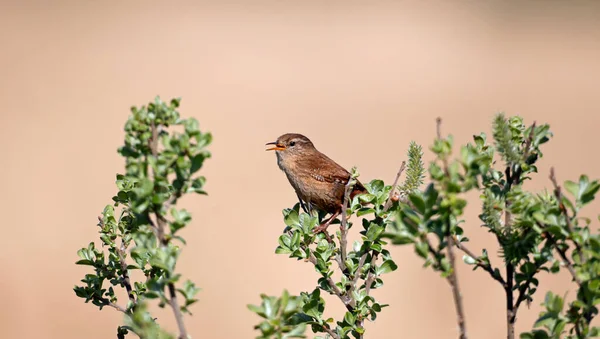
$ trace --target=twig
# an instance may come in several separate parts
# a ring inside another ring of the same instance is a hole
[[[349,311],[353,311],[355,304],[353,299],[349,298],[343,293],[341,291],[330,277],[325,277],[328,284],[333,291],[344,304]],[[309,255],[308,259],[312,264],[316,266],[317,264],[317,260],[312,251]],[[302,249],[305,250],[305,248]]]
[[[529,286],[535,278],[533,273],[525,282],[520,285],[519,292],[517,299],[515,303],[514,308],[515,316],[521,304],[521,303],[526,300],[526,292],[529,288],[528,289]],[[540,267],[539,264],[536,268],[536,272],[534,273],[537,273]]]
[[[467,339],[467,333],[463,302],[459,284],[456,272],[456,263],[454,251],[454,247],[456,243],[451,233],[451,221],[449,216],[445,219],[446,227],[445,239],[447,244],[447,252],[450,268],[450,272],[447,278],[447,280],[451,287],[457,316],[457,320],[460,333],[459,336],[462,339]],[[439,116],[436,120],[436,133],[438,141],[442,139],[441,132],[441,124],[442,120]],[[441,157],[444,172],[449,178],[448,162],[446,156]],[[429,243],[428,245],[431,250],[431,247]]]
[[[105,305],[108,306],[112,307],[121,312],[127,315],[131,314],[123,307],[115,303],[111,302],[106,302]]]
[[[573,227],[571,219],[567,210],[563,202],[563,197],[561,188],[558,184],[555,174],[554,167],[550,167],[550,175],[549,177],[554,187],[554,193],[559,205],[559,209],[564,216],[566,220],[567,228],[570,234],[573,232]],[[584,263],[584,258],[581,247],[579,243],[573,240],[577,253],[581,262]]]
[[[360,276],[360,272],[362,269],[365,263],[367,256],[368,252],[362,255],[357,266],[357,268],[353,277],[351,289],[349,292],[350,294],[356,287],[357,283]]]
[[[371,273],[370,271],[365,282],[365,292],[367,296],[369,295],[371,288],[371,286],[375,279],[375,274]],[[375,264],[377,260],[378,254],[377,252],[374,252],[372,256],[371,264],[371,268],[375,267]]]
[[[330,328],[325,326],[326,325],[322,325],[323,330],[328,334],[334,339],[340,339],[339,335],[338,335],[334,332]]]
[[[548,241],[551,245],[558,253],[563,263],[566,267],[573,279],[575,281],[579,288],[582,288],[583,282],[577,275],[572,262],[568,258],[565,250],[560,247],[556,241],[551,235],[546,233],[546,237]],[[593,320],[594,314],[587,310],[584,314],[584,318],[588,324]],[[582,298],[585,303],[588,303],[587,297],[583,293]],[[537,221],[537,225],[544,230],[545,226]]]
[[[170,299],[167,302],[171,305],[179,330],[179,339],[185,339],[189,338],[183,319],[183,315],[179,305],[175,288],[174,283],[170,282],[167,285]],[[160,211],[154,211],[156,218],[156,230],[157,228],[159,242],[162,247],[166,247],[168,245],[168,241],[165,235],[166,219],[162,216]],[[158,128],[153,122],[151,126],[152,137],[149,141],[149,145],[151,152],[154,157],[157,157],[158,153]],[[153,174],[156,178],[156,173]]]
[[[510,262],[506,262],[506,283],[504,286],[506,296],[507,320],[507,339],[513,339],[515,335],[515,330],[516,314],[520,305],[525,298],[525,293],[530,283],[531,278],[527,280],[525,284],[519,289],[519,295],[515,304],[513,290],[514,282],[514,264]],[[521,182],[522,166],[515,167],[512,163],[505,168],[506,184],[505,190],[507,194],[514,185],[519,185]],[[525,142],[523,153],[523,162],[527,162],[529,156],[531,151],[530,149],[535,135],[536,122],[533,122],[529,135]],[[511,202],[506,198],[505,205],[505,221],[504,226],[505,230],[510,231],[512,224],[512,214],[510,211]],[[502,244],[500,237],[496,232],[496,236],[500,244]]]
[[[527,139],[526,139],[524,148],[523,153],[523,162],[527,162],[529,156],[531,151],[530,148],[534,138],[535,134],[534,135],[536,124],[535,120],[531,126],[531,130]],[[514,171],[512,178],[514,180],[510,180],[510,179],[507,173],[507,181],[512,181],[516,184],[520,184],[521,182],[522,167],[518,166]],[[509,182],[509,190],[510,188],[511,183]]]
[[[506,265],[506,283],[505,287],[506,303],[507,335],[507,339],[514,339],[515,333],[515,326],[516,314],[514,306],[514,297],[513,293],[514,279],[514,264],[507,260]],[[520,173],[515,173],[511,177],[511,166],[507,166],[505,172],[507,184],[506,185],[506,193],[511,190],[513,182],[518,183],[520,179]],[[510,201],[506,198],[505,205],[505,224],[504,226],[505,230],[510,231],[512,224],[512,215],[510,211]],[[500,237],[497,235],[500,245]]]
[[[462,298],[460,291],[459,283],[456,274],[456,267],[454,251],[454,243],[453,239],[449,234],[446,237],[448,243],[447,250],[451,271],[447,278],[451,286],[457,314],[457,321],[459,326],[460,334],[460,339],[467,339],[466,323]],[[449,221],[448,223],[448,228],[450,228]]]
[[[553,244],[554,242],[554,247],[558,253],[566,267],[573,279],[577,284],[577,285],[581,287],[583,283],[579,277],[578,277],[573,265],[566,255],[566,251],[560,248],[556,243],[552,237]]]
[[[126,289],[129,298],[135,305],[135,298],[132,292],[132,288],[128,271],[127,265],[125,259],[126,247],[125,242],[121,238],[121,245],[119,248],[115,247],[115,249],[119,257],[119,263],[122,271],[121,282]],[[99,225],[102,229],[104,226],[104,222],[101,216],[98,216]]]
[[[505,289],[506,298],[507,318],[507,339],[513,339],[515,334],[515,330],[514,326],[515,324],[516,316],[514,308],[513,299],[514,298],[512,288],[513,290],[514,265],[507,263],[506,268],[506,275],[507,283]]]
[[[436,120],[436,131],[437,139],[440,140],[442,139],[441,134],[441,125],[442,121],[441,117],[437,117]],[[441,160],[443,164],[444,174],[445,172],[446,176],[449,176],[448,166],[448,162],[446,156],[445,156],[441,158]]]
[[[436,133],[437,139],[442,139],[441,134],[441,125],[442,121],[441,117],[437,117],[436,120]]]
[[[400,177],[405,169],[406,163],[405,161],[402,161],[402,163],[394,181],[392,185],[392,187],[387,200],[384,206],[384,211],[387,211],[391,205],[394,194],[395,191]]]
[[[370,293],[371,287],[376,277],[373,273],[374,272],[369,272],[365,281],[365,295],[368,297]],[[374,251],[372,255],[372,258],[370,268],[374,268],[376,263],[377,259],[379,253]],[[358,327],[360,328],[364,328],[364,318],[363,318],[359,320]],[[359,339],[363,339],[363,333],[359,334]],[[362,261],[362,256],[361,259]]]
[[[349,195],[352,188],[351,182],[353,181],[351,176],[345,186],[344,196],[342,206],[342,212],[340,230],[340,259],[338,263],[342,272],[345,272],[347,269],[345,262],[347,258],[347,235],[348,231],[347,218],[347,210]]]
[[[460,242],[454,238],[454,244],[462,251],[470,257],[477,261],[475,265],[483,269],[490,274],[490,276],[500,283],[504,289],[506,287],[506,283],[501,274],[497,273],[491,265],[491,264],[484,261],[477,256]]]
[[[130,278],[128,272],[128,268],[125,259],[126,247],[125,242],[121,239],[121,245],[119,249],[117,249],[120,264],[122,273],[122,278],[121,280],[126,289],[129,299],[129,300],[135,304],[136,301],[132,289]]]

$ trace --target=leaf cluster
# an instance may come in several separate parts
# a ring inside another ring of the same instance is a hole
[[[119,152],[126,160],[126,173],[117,175],[116,185],[118,190],[111,205],[106,206],[99,218],[100,248],[93,242],[78,251],[79,260],[76,264],[91,266],[95,273],[86,274],[82,285],[74,288],[76,295],[99,307],[111,306],[125,313],[132,324],[128,329],[138,334],[138,329],[145,328],[142,321],[148,320],[147,326],[153,327],[151,317],[140,314],[140,306],[151,299],[157,299],[160,307],[171,306],[177,318],[181,318],[181,313],[189,313],[188,307],[198,300],[194,298],[199,289],[188,279],[177,288],[182,276],[176,272],[176,263],[181,251],[180,246],[186,242],[179,232],[192,222],[190,213],[175,206],[179,198],[188,193],[206,194],[203,189],[205,178],[196,174],[202,167],[204,160],[211,156],[206,147],[212,140],[210,133],[202,133],[195,118],[181,119],[178,110],[180,99],[173,99],[168,104],[157,97],[153,102],[139,108],[133,107],[125,127],[125,141]],[[115,291],[116,287],[125,289],[128,299],[126,305],[121,305]],[[133,279],[131,274],[135,269],[141,273],[142,279]],[[168,130],[181,125],[183,133]],[[177,291],[184,301],[180,304],[177,299]]]
[[[465,252],[463,260],[475,269],[482,269],[498,282],[506,294],[509,329],[513,329],[517,311],[523,302],[530,303],[539,284],[539,273],[544,272],[556,273],[564,266],[570,270],[578,287],[577,300],[572,303],[564,316],[557,312],[544,314],[536,326],[548,325],[552,319],[552,326],[526,334],[536,338],[563,337],[566,325],[571,326],[567,331],[582,339],[597,330],[590,329],[590,320],[597,314],[598,294],[598,234],[593,234],[589,226],[590,220],[578,216],[581,207],[592,201],[599,188],[598,183],[582,176],[579,183],[567,181],[564,186],[575,198],[574,202],[566,198],[553,177],[554,191],[537,193],[526,190],[522,184],[527,180],[531,180],[537,171],[536,163],[543,156],[540,147],[552,137],[548,125],[525,125],[522,118],[498,114],[493,120],[493,143],[488,143],[485,133],[473,136],[473,142],[460,148],[459,159],[452,159],[453,137],[437,138],[431,148],[435,156],[428,169],[431,182],[423,191],[416,191],[408,196],[408,202],[399,208],[396,220],[385,235],[394,244],[412,244],[417,254],[425,260],[425,266],[430,266],[447,278],[456,270],[449,256],[452,247]],[[504,261],[503,270],[494,266],[486,249],[479,256],[465,247],[469,240],[466,236],[462,218],[467,203],[464,194],[473,190],[479,191],[481,200],[480,222],[496,239],[500,247],[499,257]],[[497,166],[496,157],[503,160],[505,166]],[[548,295],[553,300],[561,297]]]

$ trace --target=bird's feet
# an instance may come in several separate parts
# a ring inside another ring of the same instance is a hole
[[[330,236],[328,232],[327,233],[327,229],[329,225],[330,224],[326,222],[318,226],[313,229],[313,233],[318,234],[323,232],[328,242],[331,243],[332,241]]]

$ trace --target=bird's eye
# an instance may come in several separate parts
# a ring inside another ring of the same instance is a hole
[[[297,143],[295,141],[291,141],[289,144],[290,147],[292,147]]]

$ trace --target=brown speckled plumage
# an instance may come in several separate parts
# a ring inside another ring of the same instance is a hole
[[[276,145],[268,150],[276,150],[278,165],[286,175],[290,183],[295,190],[302,204],[309,209],[313,207],[332,214],[332,217],[317,228],[317,232],[325,230],[330,223],[340,214],[344,196],[345,186],[350,178],[350,173],[336,162],[317,150],[308,138],[300,134],[289,133],[281,136],[275,141],[266,145]],[[366,193],[364,186],[357,181],[350,195],[351,200],[357,194]]]

